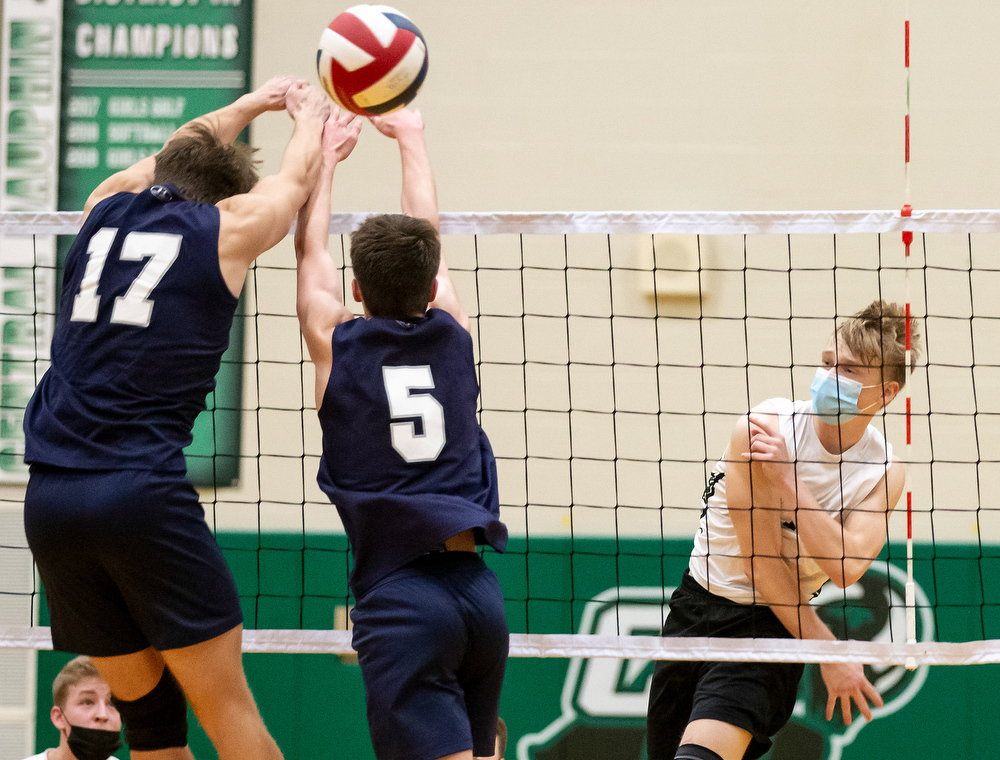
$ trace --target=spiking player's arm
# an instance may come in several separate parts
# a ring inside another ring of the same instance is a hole
[[[358,139],[362,123],[349,113],[341,114],[338,108],[334,107],[323,129],[323,163],[318,181],[307,202],[299,212],[294,239],[297,268],[296,310],[301,330],[315,368],[316,409],[320,408],[332,366],[332,332],[337,325],[352,318],[353,314],[345,305],[340,274],[329,253],[329,216],[332,184],[336,165],[350,155]]]
[[[200,121],[213,130],[223,143],[232,143],[240,134],[255,118],[268,111],[278,111],[286,109],[286,95],[291,86],[304,84],[304,81],[288,76],[275,76],[255,90],[242,96],[231,104],[193,120],[191,123]],[[177,132],[184,130],[183,125]]]
[[[786,493],[776,484],[794,476],[794,469],[778,427],[776,410],[769,406],[762,406],[740,419],[734,427],[727,454],[726,493],[728,510],[737,534],[747,574],[755,589],[791,634],[802,639],[837,640],[808,601],[800,598],[795,560],[781,556],[781,514]],[[823,663],[820,670],[828,691],[827,720],[832,718],[838,699],[845,724],[851,724],[851,704],[852,700],[867,720],[872,718],[869,701],[881,708],[882,697],[865,676],[863,666],[856,663]]]
[[[370,117],[371,122],[383,134],[396,140],[399,146],[402,166],[402,181],[401,210],[405,215],[427,219],[439,231],[440,226],[435,182],[424,138],[424,127],[419,110],[405,109],[380,116]],[[470,329],[469,318],[459,299],[453,283],[442,251],[437,278],[437,294],[428,307],[442,309],[451,314],[466,330]]]
[[[305,83],[294,83],[286,94],[286,107],[295,124],[278,173],[261,179],[250,192],[223,199],[215,205],[220,211],[219,258],[223,275],[235,295],[239,293],[249,267],[256,257],[276,244],[287,234],[300,208],[305,204],[318,178],[322,162],[322,132],[329,113],[329,101],[325,94]]]
[[[243,129],[263,112],[284,109],[286,93],[291,86],[300,80],[285,76],[279,76],[271,79],[255,91],[245,94],[229,105],[191,120],[177,129],[166,142],[181,134],[193,124],[203,124],[211,129],[223,143],[233,142]],[[154,180],[155,154],[144,158],[135,164],[110,176],[97,186],[87,199],[84,208],[84,221],[94,206],[102,200],[120,192],[140,192],[151,185]]]
[[[895,460],[887,467],[887,472],[867,497],[849,511],[832,513],[822,508],[807,485],[797,475],[792,465],[763,467],[768,489],[772,489],[778,502],[795,509],[796,532],[806,555],[813,560],[838,588],[845,588],[858,581],[881,550],[887,538],[888,516],[900,498],[905,484],[905,470],[901,462]],[[750,432],[756,448],[755,458],[766,461],[765,457],[788,457],[775,415],[754,413],[749,416]]]

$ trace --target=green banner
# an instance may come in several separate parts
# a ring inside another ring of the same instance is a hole
[[[931,757],[995,758],[1000,726],[993,717],[1000,708],[994,684],[1000,675],[999,666],[867,668],[867,674],[886,699],[870,724],[857,718],[850,727],[823,718],[826,697],[817,666],[809,665],[802,683],[793,719],[779,735],[768,760],[908,760]],[[690,540],[532,539],[527,553],[524,539],[513,539],[507,555],[486,554],[503,583],[512,632],[654,635],[660,629],[660,604],[681,577],[690,549]],[[645,711],[651,662],[614,659],[510,659],[500,709],[510,730],[507,760],[642,760],[645,756]],[[245,655],[248,676],[265,721],[288,760],[312,760],[317,757],[369,760],[373,758],[365,718],[363,688],[357,666],[332,655]],[[330,628],[345,615],[347,555],[343,536],[225,534],[218,537],[240,587],[247,627]],[[1000,637],[995,605],[983,596],[999,568],[995,556],[984,557],[976,546],[917,546],[918,640],[958,641]],[[841,639],[882,640],[905,638],[903,548],[894,545],[847,594],[830,588],[816,600],[823,616]],[[39,656],[37,750],[54,745],[58,738],[48,719],[50,683],[67,656],[43,651]],[[192,750],[202,760],[215,756],[205,735],[196,727],[191,734]]]
[[[59,209],[81,209],[90,192],[106,177],[159,150],[175,129],[194,117],[228,104],[248,91],[251,66],[252,2],[235,0],[65,0],[63,22],[59,197]],[[237,318],[207,411],[196,421],[193,444],[186,450],[189,476],[198,485],[232,485],[239,477],[243,328],[242,320]],[[70,242],[60,241],[60,262]]]

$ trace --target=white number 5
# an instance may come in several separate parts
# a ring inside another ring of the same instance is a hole
[[[408,462],[422,462],[436,460],[445,445],[444,411],[441,403],[427,393],[411,395],[411,390],[432,390],[435,386],[430,367],[424,366],[383,367],[383,380],[392,419],[412,418],[409,420],[389,423],[393,448]],[[419,418],[424,432],[418,436],[413,418]]]
[[[139,261],[150,258],[123,296],[116,297],[110,321],[114,323],[145,327],[149,325],[154,302],[147,298],[177,258],[182,239],[182,235],[161,233],[130,232],[125,238],[119,258],[128,261]],[[91,237],[88,249],[88,259],[79,293],[74,297],[71,321],[84,322],[96,322],[100,297],[98,287],[108,254],[117,233],[117,228],[103,228]]]

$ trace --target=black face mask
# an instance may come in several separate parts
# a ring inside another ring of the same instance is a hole
[[[69,748],[78,760],[105,760],[113,753],[122,747],[121,730],[116,731],[81,727],[70,724],[68,743]]]

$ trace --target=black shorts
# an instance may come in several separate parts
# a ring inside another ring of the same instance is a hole
[[[102,657],[130,654],[145,649],[168,650],[204,642],[237,626],[243,621],[236,587],[223,555],[206,523],[196,490],[182,473],[159,473],[137,470],[91,472],[32,465],[26,493],[24,515],[26,535],[44,586],[50,614],[53,645],[57,650]]]
[[[398,571],[366,593],[352,611],[354,646],[357,650],[365,689],[368,723],[377,760],[430,760],[471,749],[475,757],[488,757],[493,754],[501,690],[509,643],[503,596],[496,576],[476,553],[470,552],[446,552],[426,555]]]
[[[756,760],[771,747],[771,737],[791,718],[804,665],[797,663],[763,663],[658,661],[654,667],[647,720],[647,751],[649,760],[672,760],[688,722],[700,719],[714,719],[745,729],[753,736],[743,759]],[[768,606],[740,604],[708,592],[685,571],[682,583],[671,596],[668,616],[663,626],[662,636],[680,636],[744,638],[793,638]]]

